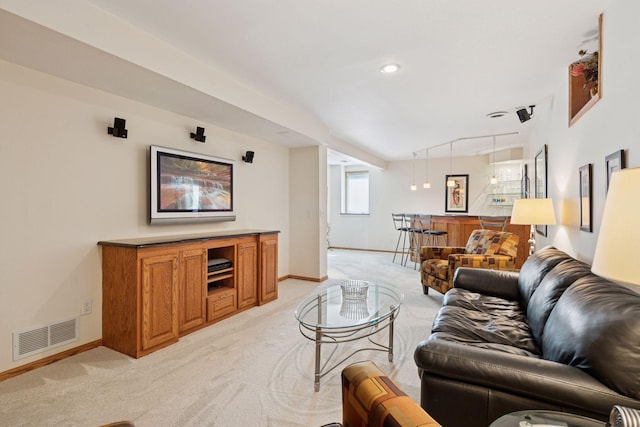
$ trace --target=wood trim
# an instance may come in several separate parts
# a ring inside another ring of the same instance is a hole
[[[327,280],[328,280],[328,276],[324,276],[320,278],[314,278],[303,276],[292,275],[288,275],[281,278],[277,280],[279,281],[289,279],[294,279],[307,281],[316,282],[323,282]]]
[[[349,247],[331,246],[327,249],[335,249],[346,250],[361,251],[372,252],[389,253],[393,254],[395,252],[391,250],[371,249],[357,248]]]
[[[39,368],[56,362],[78,354],[98,347],[102,345],[102,338],[67,350],[44,358],[18,367],[4,372],[0,372],[0,382],[5,380]]]

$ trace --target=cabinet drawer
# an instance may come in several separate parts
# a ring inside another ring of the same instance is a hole
[[[207,297],[207,320],[211,321],[228,314],[232,313],[236,311],[236,290],[231,288],[230,289],[220,290],[212,294]]]

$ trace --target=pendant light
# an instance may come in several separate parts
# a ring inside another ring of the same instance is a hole
[[[452,176],[452,170],[453,150],[453,141],[451,141],[450,144],[450,176],[446,184],[447,187],[455,187],[456,183]]]
[[[431,188],[431,185],[429,181],[428,174],[429,153],[429,149],[427,147],[426,152],[425,171],[425,182],[423,183],[423,187],[424,189],[428,189]]]
[[[490,179],[490,184],[495,185],[498,183],[498,179],[495,172],[496,155],[495,146],[495,140],[496,138],[494,134],[493,139],[493,175]]]
[[[417,190],[417,186],[415,183],[415,172],[416,158],[416,154],[414,151],[413,156],[413,178],[412,183],[410,187],[411,191],[415,191]]]

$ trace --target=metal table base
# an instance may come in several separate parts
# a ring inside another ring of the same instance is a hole
[[[375,311],[372,315],[367,312],[363,318],[356,318],[352,320],[334,317],[332,321],[328,320],[327,306],[339,304],[341,300],[334,294],[329,295],[332,288],[321,291],[316,295],[303,301],[296,311],[300,332],[304,337],[314,342],[315,348],[314,391],[320,391],[320,379],[357,353],[368,350],[388,352],[389,362],[393,362],[393,346],[394,322],[399,312],[403,294],[398,294],[395,290],[383,285],[375,285],[371,297],[375,302]],[[339,344],[360,340],[365,338],[368,340],[368,345],[355,350],[339,361],[332,363]],[[374,340],[374,336],[385,330],[388,330],[388,343],[384,344]],[[322,359],[322,344],[331,344],[335,346],[323,363]],[[381,298],[385,299],[388,305],[377,305]]]

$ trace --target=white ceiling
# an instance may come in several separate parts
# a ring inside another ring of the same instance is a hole
[[[325,126],[330,135],[385,160],[409,159],[414,152],[455,139],[488,134],[518,132],[518,135],[497,138],[498,149],[521,146],[536,118],[521,125],[514,111],[534,103],[543,109],[566,75],[568,64],[577,59],[578,48],[597,33],[598,16],[611,1],[559,0],[291,0],[86,0],[97,7],[173,46],[272,99],[309,113]],[[492,138],[465,141],[465,153],[489,152]],[[386,63],[398,63],[402,68],[394,75],[382,75],[378,69]],[[486,114],[506,110],[507,116],[491,120]],[[446,146],[440,153],[448,156]],[[430,153],[438,157],[438,149]]]

